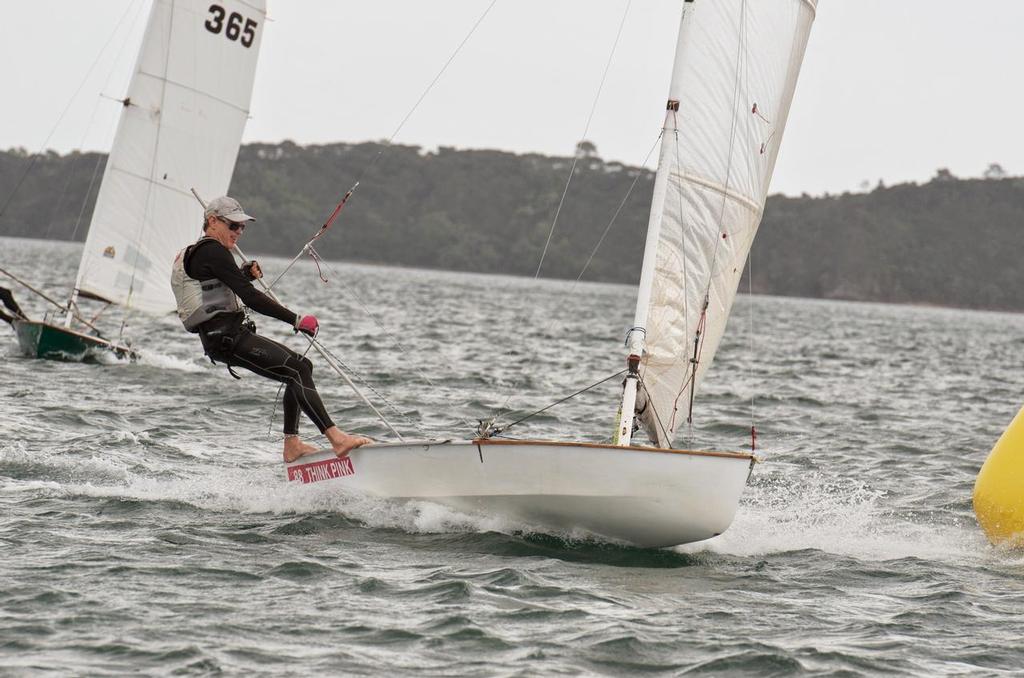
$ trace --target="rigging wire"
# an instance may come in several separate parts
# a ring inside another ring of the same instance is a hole
[[[360,173],[359,178],[322,228],[303,248],[299,256],[308,251],[313,254],[311,242],[324,233],[352,193],[366,175],[390,147],[394,139],[422,102],[494,6],[498,0],[493,0],[477,21],[467,35],[454,51],[440,71],[426,88],[414,105],[406,115],[381,149]],[[619,25],[613,46],[609,55],[582,137],[586,138],[623,30],[633,0],[629,0]],[[614,224],[638,182],[641,175],[639,171],[633,181],[577,277],[570,291],[574,290],[589,266],[611,228]],[[574,160],[545,244],[535,276],[538,278],[563,205],[574,175],[579,156],[577,155]],[[403,355],[408,355],[408,351],[366,306],[359,297],[346,286],[346,289],[366,313],[399,349]],[[657,140],[643,161],[642,166],[646,166],[648,160],[657,144]],[[436,387],[428,377],[416,370],[419,376],[432,386]],[[327,268],[326,263],[317,257],[318,267],[322,264]],[[501,408],[505,409],[511,397],[511,393]],[[374,390],[375,395],[387,402],[386,398]],[[557,402],[562,402],[584,391],[582,391]],[[283,277],[281,273],[271,286]],[[548,325],[549,330],[554,323],[553,318]],[[367,385],[365,381],[360,376],[360,381]],[[345,370],[352,370],[346,365]]]
[[[360,398],[378,417],[399,440],[405,440],[402,436],[357,387],[337,363],[335,359],[315,336],[306,336],[307,341],[313,346],[329,366],[340,376],[345,380],[350,387]],[[260,278],[256,278],[266,293],[272,299],[280,303],[278,298]],[[234,254],[241,258],[243,262],[249,260],[236,245],[232,250]],[[196,190],[192,187],[191,191],[196,198],[205,208],[206,204],[200,197]]]
[[[111,98],[102,94],[102,90],[106,90],[109,86],[125,48],[134,32],[134,28],[137,23],[144,3],[138,3],[138,8],[124,39],[111,61],[111,66],[107,73],[100,95],[96,97],[88,122],[85,127],[80,140],[76,147],[80,152],[85,146],[85,142],[95,123],[100,105],[104,98]],[[81,155],[72,159],[71,166],[68,171],[68,175],[52,213],[44,237],[48,239],[66,194],[77,172],[78,161],[85,155]],[[102,163],[103,153],[98,154],[88,189],[83,196],[78,218],[75,223],[71,239],[74,242],[82,213],[88,201],[95,176],[97,167]]]
[[[404,411],[375,388],[363,377],[324,346],[321,341],[320,348],[362,386],[370,391],[389,409],[399,417],[404,423],[423,437],[428,437],[428,432],[424,427],[410,418]],[[282,382],[278,389],[269,421],[267,434],[270,439],[277,439],[272,432],[278,404],[285,386]],[[305,358],[314,345],[311,341],[301,355]]]
[[[642,171],[638,171],[631,184],[605,228],[601,236],[591,251],[584,265],[566,294],[561,297],[544,328],[544,333],[548,334],[560,316],[559,312],[563,306],[573,294],[585,273],[608,234],[616,223],[621,212],[642,177]],[[505,400],[491,419],[496,420],[507,412],[509,403],[514,395],[521,379],[513,383]],[[654,143],[648,151],[639,167],[646,167],[651,155],[657,147],[662,135],[660,133]]]
[[[102,154],[97,154],[98,156],[93,168],[93,171],[84,197],[81,204],[79,212],[77,216],[71,236],[71,240],[75,241],[79,227],[84,216],[85,210],[88,204],[89,197],[92,193],[103,159]]]
[[[395,139],[424,100],[441,78],[499,0],[492,0],[454,50],[434,77],[426,87],[392,133],[382,145],[381,149],[377,153],[363,168],[358,175],[357,180],[349,190],[342,202],[322,229],[312,238],[315,239],[325,231],[327,227],[353,192],[362,182],[376,164],[391,147]],[[281,276],[273,282],[278,282]]]
[[[120,29],[131,9],[131,2],[126,8],[113,30],[97,54],[77,88],[61,113],[37,152],[32,156],[28,165],[20,177],[0,208],[0,219],[4,215],[28,175],[31,171],[66,115],[108,47]]]
[[[574,292],[601,245],[614,224],[641,177],[641,172],[638,172],[630,186],[566,295],[562,299],[556,308],[544,330],[546,334],[554,325],[557,313],[566,298]],[[621,18],[586,122],[582,140],[586,139],[621,37],[633,0],[629,0]],[[579,154],[575,153],[563,191],[558,205],[533,280],[538,279],[565,200],[579,160]],[[492,417],[494,421],[507,412],[509,403],[522,379],[516,379],[505,400]],[[642,161],[641,167],[645,167],[657,144],[657,139]]]
[[[553,407],[569,400],[609,381],[624,374],[627,370],[623,369],[577,391],[550,404],[545,407],[533,412],[502,427],[492,429],[492,435],[496,435],[505,431],[509,428],[525,421],[544,412]]]
[[[412,371],[433,389],[439,390],[440,386],[433,381],[422,371],[416,367],[415,362],[411,360],[411,353],[379,318],[369,308],[359,295],[350,287],[343,282],[339,284],[349,296],[358,305],[365,315],[371,319],[392,344],[404,357],[410,358],[409,363]],[[325,261],[321,260],[319,264],[330,275],[330,280],[338,280],[338,277]],[[349,366],[342,364],[346,370],[359,379],[361,383],[369,385],[367,380]],[[476,426],[469,420],[463,418],[458,420],[458,423],[472,428]],[[386,399],[371,387],[368,387],[386,404],[394,408]],[[417,427],[421,432],[423,428]]]
[[[574,281],[573,285],[566,296],[573,292],[587,270],[614,224],[615,224],[626,203],[631,196],[642,175],[642,171],[638,171],[597,242],[591,251],[581,270]],[[652,153],[657,146],[658,140],[656,140],[654,144],[649,150],[641,164],[640,167],[645,167]],[[553,317],[557,317],[557,312],[566,301],[563,297],[556,308]],[[660,141],[661,135],[658,136]]]
[[[626,20],[633,1],[629,0],[624,11],[603,72],[584,129],[581,139],[586,140],[615,54],[617,49]],[[568,177],[553,219],[535,274],[533,279],[538,279],[563,206],[581,154],[577,151],[574,156],[569,172]]]
[[[467,34],[455,49],[437,74],[424,90],[413,106],[399,124],[388,140],[388,146],[399,133],[408,121],[460,52],[499,0],[492,0],[486,9],[480,16]]]
[[[268,286],[268,290],[275,285],[302,254],[309,252],[317,263],[318,269],[321,265],[334,278],[334,273],[312,248],[311,243],[325,233],[353,193],[376,164],[391,147],[395,139],[418,108],[441,78],[499,0],[492,0],[486,9],[482,12],[468,32],[456,47],[434,77],[426,87],[375,156],[362,169],[358,175],[358,179],[348,191],[329,218],[316,234],[305,244],[293,262]],[[348,286],[343,285],[346,291],[357,303],[363,311],[385,334],[404,356],[409,357],[409,352],[388,329],[384,324]],[[436,384],[414,366],[413,371],[432,387],[437,388]],[[327,285],[327,280],[321,274],[321,278]],[[460,423],[469,424],[464,418]]]
[[[320,269],[322,259],[313,247],[313,243],[327,232],[365,177],[375,165],[391,147],[396,137],[466,44],[499,0],[492,0],[490,4],[480,16],[431,81],[388,139],[386,139],[372,159],[361,169],[355,182],[347,191],[329,216],[313,236],[300,248],[299,252],[278,276],[267,287],[268,291],[274,287],[304,254],[308,253]],[[328,282],[321,272],[321,281]]]
[[[411,428],[415,430],[422,435],[426,435],[426,429],[421,425],[410,418],[400,407],[390,400],[379,391],[367,380],[340,359],[332,352],[321,344],[322,349],[329,356],[362,385],[374,394],[385,406],[396,414]]]

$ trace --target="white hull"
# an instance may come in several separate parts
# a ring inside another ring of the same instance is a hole
[[[598,536],[645,547],[665,547],[707,539],[722,533],[731,524],[754,460],[750,453],[700,452],[557,442],[480,440],[476,441],[429,441],[395,444],[377,444],[355,450],[348,460],[338,460],[329,452],[317,453],[287,465],[288,479],[303,482],[328,482],[376,497],[401,500],[426,500],[468,512],[505,517],[556,531],[583,529]]]

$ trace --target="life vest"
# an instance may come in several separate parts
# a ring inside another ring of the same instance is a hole
[[[218,315],[241,311],[242,307],[236,295],[222,282],[215,278],[201,281],[190,277],[186,272],[185,266],[193,251],[207,242],[216,242],[212,237],[202,237],[195,243],[180,251],[177,255],[172,266],[171,285],[177,304],[177,313],[187,331],[198,334],[200,325]]]

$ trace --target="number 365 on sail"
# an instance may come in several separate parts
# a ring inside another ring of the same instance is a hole
[[[210,17],[204,24],[207,30],[214,34],[223,34],[228,40],[240,42],[244,47],[248,48],[252,45],[255,38],[255,31],[258,26],[257,21],[245,17],[237,12],[228,13],[220,4],[210,4],[209,9]]]

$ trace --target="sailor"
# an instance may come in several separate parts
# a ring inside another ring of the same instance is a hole
[[[285,346],[255,333],[255,325],[247,318],[242,306],[289,324],[297,331],[315,337],[319,327],[317,319],[311,315],[299,316],[253,286],[251,281],[263,277],[257,261],[246,262],[237,268],[231,253],[247,224],[255,219],[246,214],[237,200],[224,196],[210,201],[205,209],[202,238],[177,254],[172,269],[171,283],[176,298],[179,317],[188,331],[199,334],[205,353],[212,361],[226,364],[234,377],[233,367],[242,367],[259,375],[285,384],[283,400],[284,432],[284,461],[289,462],[317,451],[316,447],[303,442],[298,435],[298,414],[300,409],[328,439],[338,457],[346,457],[352,449],[371,442],[368,438],[343,432],[334,424],[325,408],[313,382],[311,361]]]

